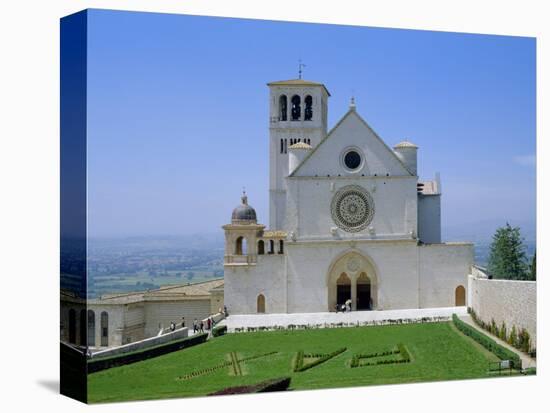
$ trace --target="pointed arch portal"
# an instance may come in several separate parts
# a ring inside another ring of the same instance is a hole
[[[341,255],[335,259],[329,268],[327,276],[328,303],[329,311],[334,311],[337,305],[343,304],[347,299],[351,299],[352,303],[352,310],[372,310],[377,308],[378,302],[378,283],[377,272],[372,260],[368,257],[355,250],[351,250]]]

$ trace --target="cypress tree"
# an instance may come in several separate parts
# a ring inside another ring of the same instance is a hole
[[[532,281],[536,281],[536,250],[533,256],[531,263],[529,267],[529,271],[528,280]]]
[[[511,227],[508,222],[505,226],[497,229],[494,235],[490,249],[490,254],[488,264],[488,272],[495,278],[503,279],[524,280],[528,278],[528,274],[525,249],[520,233],[519,227]]]

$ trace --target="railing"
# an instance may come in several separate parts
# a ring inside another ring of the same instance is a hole
[[[224,263],[227,264],[248,264],[246,265],[255,264],[257,261],[257,257],[254,253],[254,255],[225,255],[224,258]]]

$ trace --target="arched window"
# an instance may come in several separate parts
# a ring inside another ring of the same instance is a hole
[[[263,255],[265,252],[265,245],[263,240],[259,240],[258,243],[258,253],[259,255]]]
[[[296,95],[295,94],[292,98],[291,103],[292,104],[291,109],[291,120],[293,121],[300,120],[301,114],[301,101],[300,96]]]
[[[275,251],[274,240],[270,240],[269,243],[269,249],[268,254],[274,254]]]
[[[95,314],[93,310],[88,310],[88,318],[87,322],[88,330],[88,346],[93,347],[95,346]]]
[[[284,244],[283,240],[279,240],[279,254],[283,254],[284,252]]]
[[[284,145],[282,137],[280,140],[280,153],[283,153],[284,151]]]
[[[108,323],[108,313],[104,311],[103,311],[100,316],[101,320],[100,319],[101,327],[101,346],[108,346],[109,341],[108,336],[109,332]]]
[[[464,306],[466,305],[465,300],[465,288],[461,285],[460,285],[456,288],[455,293],[455,306]]]
[[[87,322],[86,311],[87,310],[83,309],[80,311],[79,324],[79,343],[81,346],[85,346],[87,341],[86,338]]]
[[[265,313],[265,298],[263,294],[259,294],[257,298],[257,313]]]
[[[287,96],[285,95],[281,95],[279,99],[279,117],[281,121],[287,121]]]
[[[307,121],[311,121],[312,119],[313,112],[312,109],[312,98],[310,95],[306,96],[306,97],[304,101],[305,102],[304,119]]]
[[[72,343],[76,343],[76,312],[74,309],[70,309],[69,312],[69,342]]]
[[[246,238],[245,238],[241,236],[237,238],[235,248],[235,254],[238,255],[246,255],[247,253],[247,245]]]

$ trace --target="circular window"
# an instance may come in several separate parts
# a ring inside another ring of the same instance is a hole
[[[348,169],[354,170],[358,168],[361,164],[361,156],[358,152],[354,150],[349,150],[344,156],[344,163]]]
[[[341,188],[335,195],[331,204],[331,214],[334,221],[338,227],[348,232],[358,232],[367,227],[372,220],[374,215],[374,203],[370,194],[360,186],[355,185],[351,185]]]

